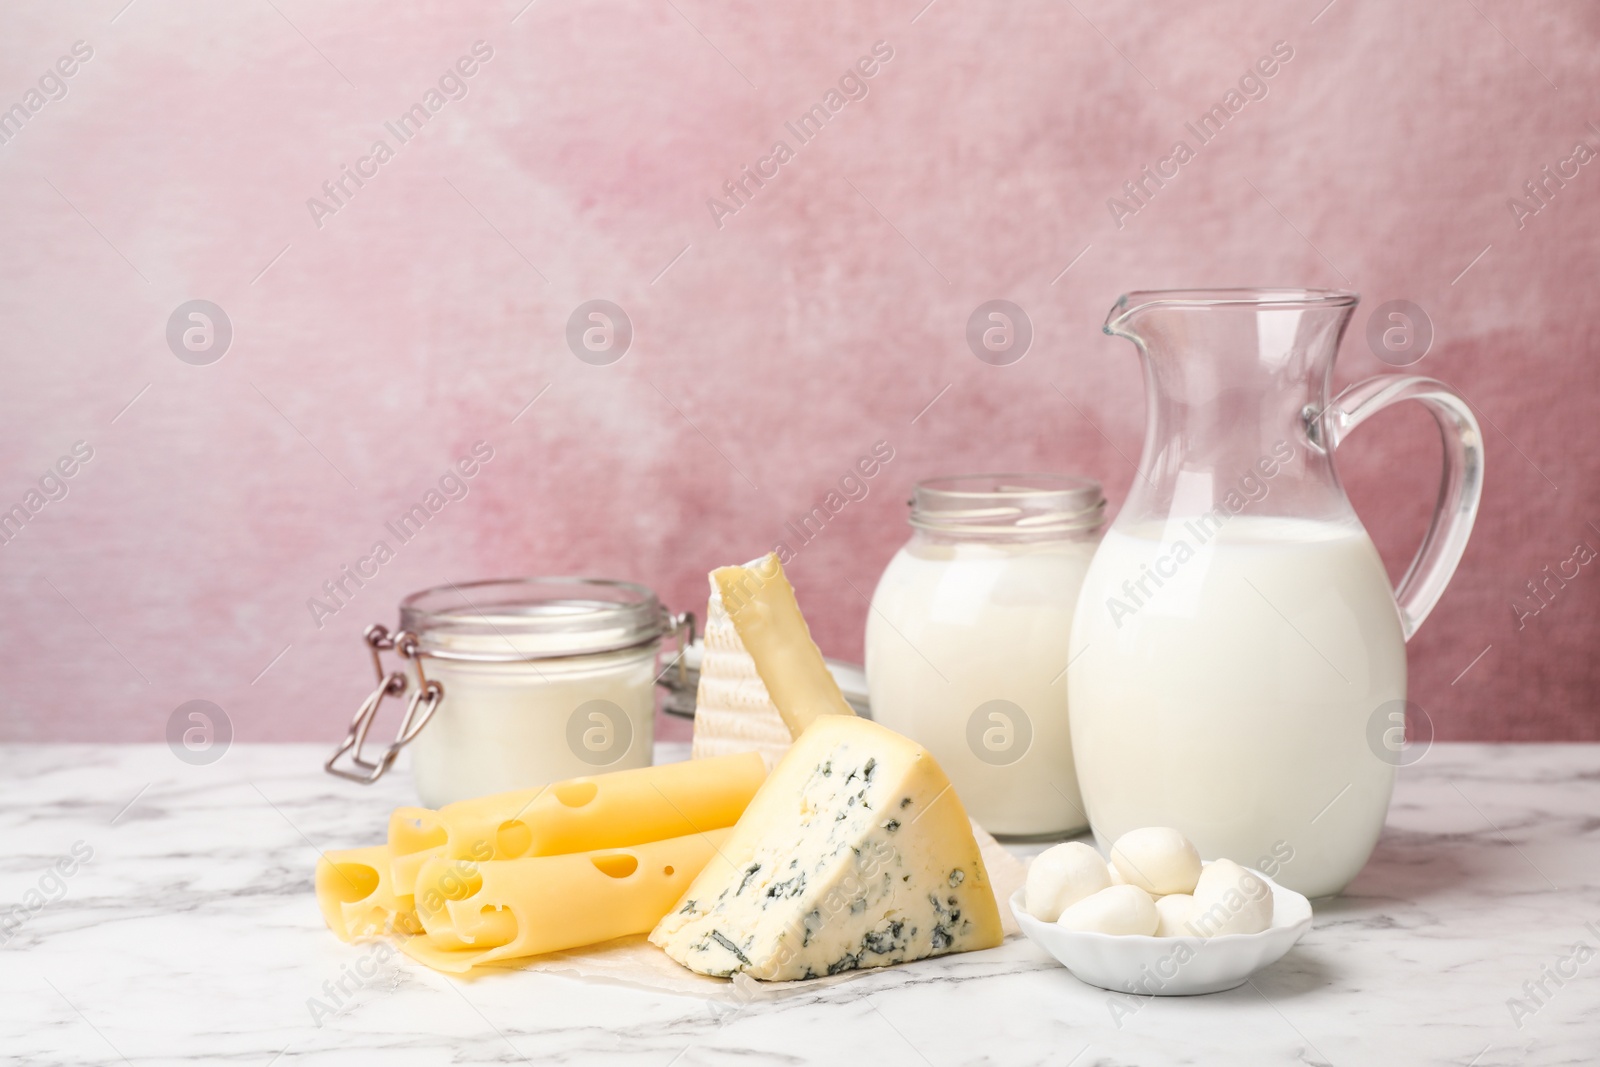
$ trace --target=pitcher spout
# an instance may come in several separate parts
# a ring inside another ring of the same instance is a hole
[[[1280,470],[1293,457],[1292,474],[1274,474],[1274,501],[1329,518],[1351,515],[1321,442],[1320,419],[1326,407],[1338,345],[1359,298],[1353,292],[1335,290],[1278,288],[1138,291],[1121,296],[1106,319],[1105,332],[1131,340],[1142,357],[1147,395],[1147,424],[1140,479],[1133,484],[1124,512],[1170,516],[1174,500],[1211,502],[1215,487],[1257,478],[1261,469]],[[1299,491],[1287,492],[1289,482],[1297,483]]]
[[[1188,308],[1223,309],[1233,307],[1247,312],[1352,309],[1359,300],[1358,293],[1346,290],[1286,288],[1238,288],[1234,289],[1208,289],[1133,291],[1122,295],[1109,312],[1103,327],[1105,333],[1126,338],[1143,347],[1137,323],[1153,312]]]

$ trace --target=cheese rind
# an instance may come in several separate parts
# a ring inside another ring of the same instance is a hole
[[[848,704],[813,639],[775,552],[750,565],[723,567],[712,572],[712,578],[741,641],[750,654],[771,699],[795,739],[820,715],[855,716],[853,708]]]
[[[650,930],[675,902],[732,831],[726,828],[622,848],[482,863],[436,856],[423,863],[416,882],[417,914],[427,934],[402,943],[405,953],[438,970],[462,973],[484,963],[590,945]]]
[[[769,694],[754,661],[725,610],[716,582],[712,579],[700,662],[691,757],[697,759],[746,751],[758,751],[769,768],[775,766],[792,741],[788,726]]]
[[[389,822],[393,880],[398,892],[411,893],[423,864],[435,858],[482,861],[554,855],[628,846],[732,826],[766,777],[766,766],[755,752],[745,752],[721,757],[652,766],[563,781],[542,788],[508,792],[458,802],[437,810],[398,808]]]
[[[678,962],[702,975],[727,976],[740,972],[765,980],[802,979],[994,946],[1003,938],[999,913],[967,815],[946,777],[926,749],[879,725],[853,716],[828,715],[818,718],[794,744],[681,901],[655,928],[650,939]]]

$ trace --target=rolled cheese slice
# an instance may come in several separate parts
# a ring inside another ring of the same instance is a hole
[[[412,893],[421,868],[434,858],[483,862],[564,854],[630,846],[728,827],[737,821],[767,776],[764,762],[755,751],[648,767],[567,780],[538,789],[507,792],[458,802],[440,809],[400,808],[392,814],[389,826],[393,885],[400,894]]]
[[[651,930],[681,896],[732,831],[721,829],[621,848],[481,863],[435,855],[421,866],[416,883],[417,912],[427,935],[402,941],[403,952],[440,971],[463,973],[480,964],[585,946]]]
[[[424,862],[444,852],[449,835],[444,825],[439,822],[438,811],[419,807],[400,807],[391,812],[387,832],[387,848],[389,852],[392,884],[398,887],[407,896],[412,895],[417,874]],[[492,858],[492,849],[478,858]]]
[[[409,896],[399,896],[393,891],[389,848],[385,845],[332,851],[323,854],[315,867],[314,884],[318,903],[328,927],[343,941],[391,933],[414,935],[424,931]]]

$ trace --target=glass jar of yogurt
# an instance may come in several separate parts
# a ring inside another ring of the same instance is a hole
[[[410,595],[401,602],[399,631],[373,625],[366,633],[379,683],[357,714],[346,741],[326,765],[331,772],[360,781],[376,781],[409,744],[417,790],[424,806],[436,807],[462,799],[606,771],[648,766],[652,758],[657,659],[663,635],[677,628],[692,638],[692,616],[671,616],[649,589],[632,583],[597,579],[538,577],[449,584]],[[385,696],[405,697],[405,710],[396,741],[371,760],[360,749]],[[390,649],[406,661],[400,669],[386,673],[379,656]],[[338,764],[348,751],[350,768]]]
[[[874,593],[866,630],[865,665],[874,719],[926,746],[947,773],[970,815],[992,834],[1010,837],[1061,837],[1088,827],[1079,792],[1068,723],[1067,684],[1069,633],[1079,589],[1100,537],[1106,504],[1098,481],[1051,474],[946,476],[917,483],[910,503],[912,536],[888,565]]]

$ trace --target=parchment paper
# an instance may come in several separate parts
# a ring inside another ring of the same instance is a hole
[[[674,962],[667,954],[639,935],[577,950],[549,954],[476,967],[466,978],[473,981],[503,970],[546,971],[581,980],[638,987],[733,1004],[841,983],[871,972],[867,970],[802,981],[762,982],[741,975],[732,980],[701,976]],[[1025,880],[1026,873],[1024,865],[974,822],[972,828],[996,899],[1006,940],[1022,935],[1008,901]]]

